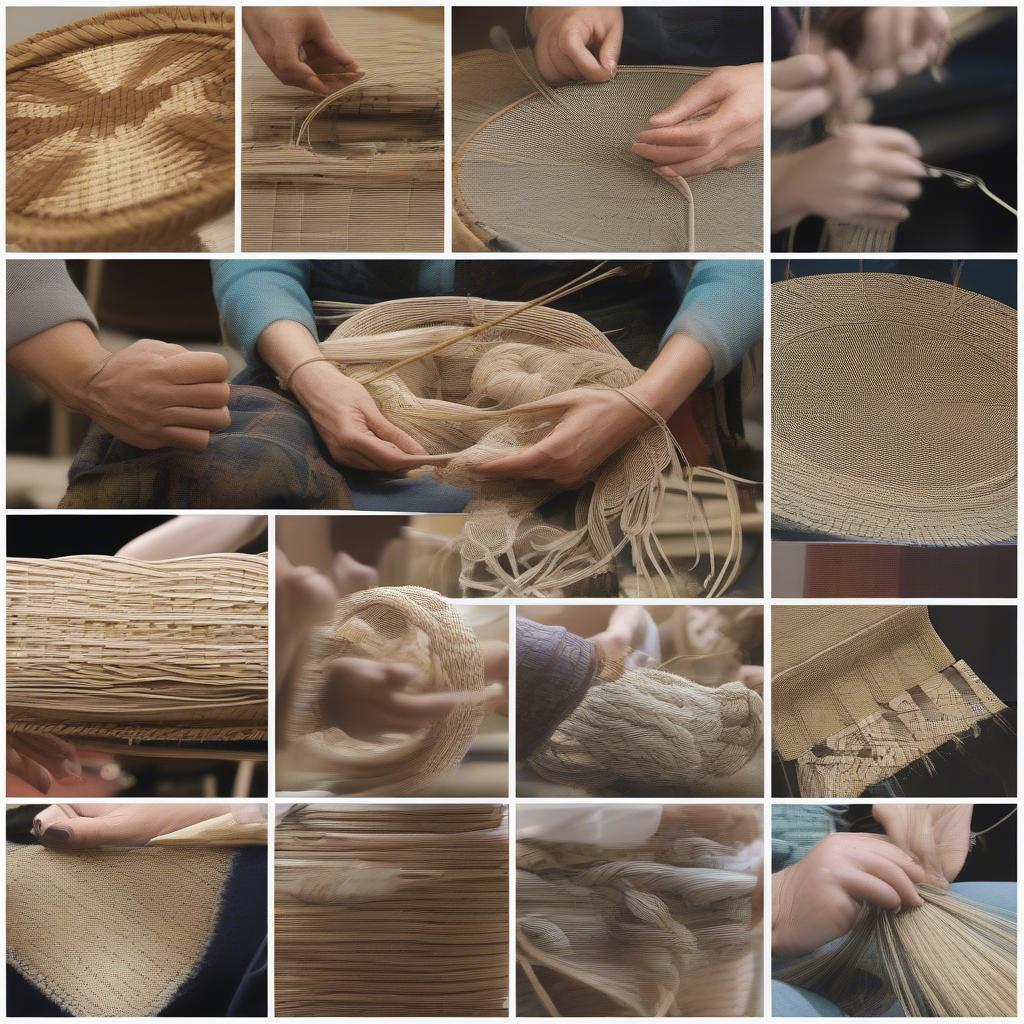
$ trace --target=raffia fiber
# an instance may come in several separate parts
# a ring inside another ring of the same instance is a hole
[[[7,961],[47,998],[73,1017],[150,1017],[162,1011],[198,967],[213,934],[233,854],[225,849],[137,849],[57,851],[37,846],[7,846]]]
[[[10,731],[141,740],[254,740],[267,736],[267,566],[265,557],[231,554],[148,562],[105,556],[7,560],[7,727]]]
[[[234,16],[231,8],[156,7],[118,9],[38,34],[7,48],[7,245],[24,251],[166,250],[195,248],[192,235],[202,224],[232,210],[234,186]]]
[[[688,179],[666,179],[654,173],[651,163],[629,152],[636,133],[650,127],[648,120],[712,70],[708,68],[652,66],[621,67],[615,78],[606,83],[571,83],[552,89],[542,83],[528,50],[517,54],[529,79],[520,75],[509,55],[477,50],[453,59],[453,131],[458,148],[453,159],[453,193],[456,215],[481,244],[494,248],[530,251],[753,251],[760,248],[762,225],[762,160]]]
[[[738,1016],[748,1014],[756,975],[751,898],[759,879],[749,838],[740,845],[726,829],[696,824],[676,828],[670,835],[657,834],[641,846],[618,848],[530,839],[517,842],[517,1011],[524,1016],[570,1016],[577,1017]]]
[[[443,9],[324,7],[321,12],[358,62],[364,77],[354,84],[346,83],[326,101],[308,92],[279,83],[261,61],[248,39],[244,46],[242,149],[242,249],[248,251],[440,251],[443,242],[444,132]],[[305,131],[306,116],[316,112]]]
[[[275,967],[276,1013],[286,1016],[504,1016],[508,982],[508,844],[501,807],[491,805],[306,806],[287,815],[276,830]]]
[[[424,679],[420,692],[465,692],[483,689],[486,681],[480,643],[459,612],[434,592],[418,587],[383,587],[360,592],[341,603],[332,622],[315,633],[304,668],[289,698],[289,710],[283,732],[285,746],[291,748],[288,761],[298,768],[328,772],[334,791],[356,795],[409,794],[422,789],[460,764],[478,731],[485,712],[479,705],[465,704],[413,735],[386,735],[376,739],[355,739],[337,728],[324,726],[324,670],[336,657],[358,657],[382,663],[411,664],[421,670]]]
[[[536,514],[558,491],[545,481],[486,481],[475,470],[482,463],[532,444],[547,433],[559,412],[516,415],[513,407],[576,387],[625,388],[642,376],[595,327],[581,317],[543,305],[524,309],[512,303],[451,296],[407,299],[375,304],[349,318],[322,344],[322,354],[366,387],[387,418],[413,435],[435,459],[438,478],[473,490],[463,534],[457,542],[462,562],[461,588],[466,595],[556,596],[566,592],[585,593],[588,582],[626,556],[640,579],[676,594],[671,568],[653,530],[668,482],[684,490],[697,473],[720,479],[713,469],[684,470],[667,425],[655,421],[608,459],[577,494],[572,522],[561,525]],[[735,484],[725,481],[731,512],[729,557],[717,560],[708,548],[700,494],[691,489],[691,531],[710,562],[703,589],[711,595],[726,590],[738,572],[741,541]],[[482,325],[513,310],[514,318],[428,356],[426,351],[470,325]],[[389,366],[408,358],[410,364],[392,373]]]
[[[977,724],[1004,711],[1006,707],[962,661],[957,661],[932,628],[926,607],[870,606],[781,606],[773,610],[773,743],[785,760],[795,760],[800,794],[806,797],[853,797],[923,758],[927,757],[944,744],[976,730]]]
[[[923,884],[919,889],[925,906],[889,911],[867,906],[856,926],[844,939],[775,974],[776,978],[819,993],[840,1006],[849,1016],[884,1016],[895,999],[908,1017],[1017,1017],[1016,923],[1012,916],[970,902],[942,889]]]
[[[1016,312],[996,300],[932,280],[898,274],[852,273],[801,277],[772,285],[773,517],[779,526],[843,537],[908,544],[964,546],[1005,542],[1016,537]]]
[[[530,760],[531,767],[547,780],[597,794],[617,792],[668,795],[695,795],[712,778],[728,777],[741,771],[760,748],[763,736],[763,704],[760,696],[740,682],[729,682],[717,687],[703,686],[673,673],[652,668],[635,668],[617,672],[614,679],[596,681],[576,708]]]

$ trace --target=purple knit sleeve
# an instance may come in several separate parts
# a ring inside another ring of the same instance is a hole
[[[518,616],[516,635],[516,750],[518,759],[523,760],[537,749],[582,700],[598,671],[598,657],[594,644],[559,627],[542,625]]]

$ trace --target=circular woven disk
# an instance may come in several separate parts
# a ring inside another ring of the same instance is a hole
[[[1013,540],[1016,532],[1016,312],[999,301],[933,280],[895,274],[845,273],[798,278],[772,286],[772,515],[778,525],[836,536],[923,545],[969,545]]]
[[[456,213],[471,232],[491,247],[527,251],[606,251],[671,252],[688,250],[686,198],[652,170],[652,163],[629,152],[637,133],[649,127],[649,117],[667,106],[706,74],[706,70],[659,67],[625,67],[610,83],[568,83],[555,91],[558,105],[536,91],[506,106],[484,121],[462,144],[453,160],[453,184]],[[696,251],[755,251],[762,245],[762,162],[758,158],[737,167],[687,179],[694,198],[695,246]],[[480,64],[467,64],[454,88],[480,105],[494,89]],[[515,74],[504,57],[504,75]]]
[[[180,248],[195,228],[232,208],[234,167],[234,20],[231,8],[170,7],[117,10],[36,35],[7,49],[7,244],[27,251],[87,251]]]

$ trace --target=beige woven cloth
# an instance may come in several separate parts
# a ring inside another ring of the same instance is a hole
[[[408,804],[387,806],[305,806],[282,819],[276,830],[275,965],[276,1012],[283,1016],[505,1016],[508,984],[508,843],[503,808],[494,805]]]
[[[333,791],[355,795],[410,795],[450,771],[461,762],[477,734],[485,712],[479,704],[462,704],[424,729],[411,735],[390,734],[374,739],[355,739],[337,728],[324,726],[324,671],[335,658],[348,657],[416,666],[424,677],[418,692],[472,692],[486,685],[480,642],[456,609],[436,593],[419,587],[384,587],[363,591],[341,602],[331,623],[317,631],[311,644],[306,663],[286,701],[281,744],[286,772],[317,772],[328,777]]]
[[[993,299],[936,281],[901,274],[849,273],[801,277],[772,285],[772,506],[774,521],[782,527],[837,536],[905,544],[966,545],[1006,542],[1016,537],[1017,442],[1016,311]]]
[[[72,1017],[151,1017],[161,1012],[197,968],[212,937],[233,855],[230,850],[201,848],[56,851],[37,846],[7,846],[7,961],[38,990]]]
[[[120,8],[33,36],[7,48],[7,245],[24,251],[183,250],[197,248],[191,234],[202,225],[232,210],[234,189],[234,13],[231,8],[201,7]]]
[[[321,8],[334,33],[354,55],[364,76],[351,91],[343,90],[319,110],[308,129],[301,131],[306,116],[318,106],[319,96],[278,82],[246,38],[243,49],[242,186],[242,249],[248,251],[438,251],[443,245],[444,137],[443,9],[439,7],[345,7]]]
[[[226,554],[150,562],[104,556],[7,560],[7,727],[10,731],[135,740],[256,740],[267,736],[267,564],[264,556]]]
[[[518,72],[510,55],[490,51],[472,51],[453,59],[453,130],[456,149],[453,161],[453,192],[456,216],[480,244],[499,249],[551,252],[576,251],[656,252],[760,250],[762,238],[762,159],[674,183],[655,174],[650,163],[629,152],[637,132],[650,127],[649,119],[714,69],[664,66],[625,67],[608,83],[569,83],[552,90],[542,83],[528,50],[518,54],[532,81]]]
[[[481,479],[477,466],[540,440],[560,417],[560,411],[514,415],[514,407],[577,387],[622,390],[642,376],[595,327],[581,317],[544,305],[523,309],[512,303],[453,296],[380,302],[357,313],[335,330],[322,346],[322,352],[352,378],[364,383],[383,413],[418,440],[437,463],[436,474],[447,482],[472,488],[464,533],[457,543],[462,563],[461,586],[471,596],[581,596],[600,573],[615,570],[620,559],[643,581],[644,594],[658,588],[672,596],[681,589],[653,530],[669,483],[684,491],[695,474],[722,480],[713,470],[695,469],[686,477],[669,428],[659,417],[605,461],[576,496],[574,512],[561,523],[537,513],[558,491],[546,481]],[[704,591],[712,595],[725,591],[738,573],[742,538],[735,484],[724,479],[730,526],[727,557],[718,559],[710,549],[701,495],[692,487],[690,531],[705,560]],[[430,347],[455,336],[462,328],[481,325],[514,310],[513,318],[428,356]],[[398,371],[389,367],[412,355],[415,359]]]
[[[752,897],[758,882],[760,816],[741,810],[707,807],[685,813],[679,825],[663,826],[648,841],[622,848],[521,838],[517,844],[517,1012],[523,1016],[622,1017],[748,1016],[760,993],[754,991],[761,951],[754,937]]]
[[[800,795],[810,797],[855,797],[1001,711],[1006,707],[962,661],[957,661],[933,629],[924,606],[780,606],[773,609],[773,661],[772,700],[773,744],[785,760],[796,760]]]

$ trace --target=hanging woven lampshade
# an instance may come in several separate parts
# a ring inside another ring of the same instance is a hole
[[[731,168],[672,183],[654,172],[652,163],[629,152],[638,132],[650,127],[649,119],[714,69],[656,66],[621,67],[615,78],[605,83],[571,83],[541,92],[533,90],[508,55],[491,51],[477,51],[458,56],[453,62],[454,132],[453,191],[455,211],[466,247],[552,252],[591,251],[669,252],[688,251],[756,251],[762,247],[762,163],[759,158]],[[519,57],[531,77],[537,74],[528,52]]]
[[[773,517],[780,527],[849,538],[922,545],[973,545],[1006,542],[1016,537],[1016,311],[995,300],[946,283],[905,275],[868,272],[808,276],[775,283],[772,296]]]
[[[7,245],[25,251],[180,250],[199,247],[192,234],[202,225],[232,209],[234,182],[234,16],[230,8],[160,7],[116,10],[38,34],[7,48]]]

